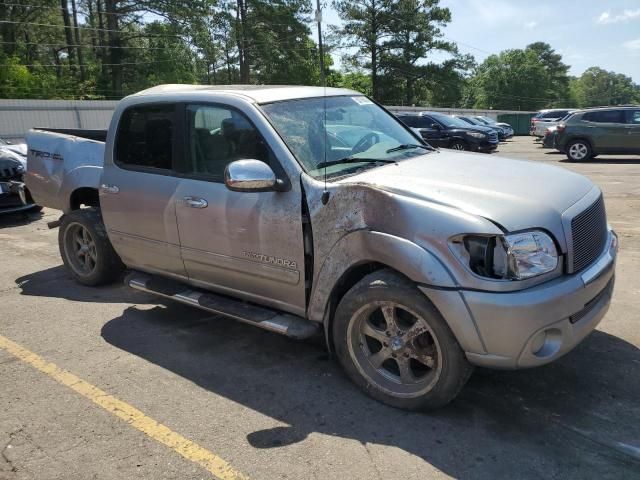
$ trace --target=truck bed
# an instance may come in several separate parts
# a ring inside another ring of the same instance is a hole
[[[27,135],[26,139],[28,148],[27,169],[25,180],[27,187],[38,204],[47,207],[67,212],[70,207],[70,199],[73,192],[80,188],[99,188],[102,171],[107,130],[51,129],[33,129]]]

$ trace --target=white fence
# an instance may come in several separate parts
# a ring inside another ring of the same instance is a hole
[[[29,129],[36,127],[56,128],[107,129],[117,101],[78,101],[56,100],[0,100],[0,138],[10,140],[18,141],[24,138]],[[388,109],[392,111],[432,110],[449,114],[453,113],[483,115],[496,119],[499,113],[528,113],[519,111],[507,111],[460,109],[449,109],[425,107],[411,107],[389,106]]]

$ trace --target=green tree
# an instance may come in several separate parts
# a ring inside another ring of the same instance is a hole
[[[458,54],[455,44],[444,40],[441,28],[451,21],[451,10],[439,6],[439,0],[397,0],[391,5],[389,23],[390,35],[384,44],[383,57],[383,68],[388,75],[402,79],[404,90],[404,102],[408,105],[415,103],[416,99],[415,90],[416,83],[435,71],[444,69],[438,68],[432,63],[423,62],[431,52],[437,51]]]
[[[640,102],[640,86],[634,83],[632,79],[624,75],[602,69],[598,67],[590,67],[579,77],[571,82],[571,92],[576,101],[578,106],[582,107],[630,104],[636,102]]]
[[[384,48],[383,43],[390,37],[390,16],[391,0],[334,0],[333,5],[344,22],[342,27],[336,30],[334,34],[341,39],[341,47],[355,48],[355,53],[344,54],[343,59],[345,63],[352,66],[357,70],[369,70],[371,77],[371,94],[377,101],[380,97],[379,87],[380,63]]]

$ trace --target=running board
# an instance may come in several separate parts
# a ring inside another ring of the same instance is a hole
[[[282,313],[229,297],[197,289],[169,279],[137,272],[133,272],[125,278],[125,284],[134,289],[154,294],[213,313],[227,316],[251,325],[296,339],[305,339],[316,335],[320,330],[319,324],[291,314]]]

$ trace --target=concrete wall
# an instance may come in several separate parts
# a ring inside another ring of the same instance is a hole
[[[0,138],[11,140],[22,140],[30,128],[37,127],[62,128],[106,129],[109,123],[117,101],[78,101],[56,100],[0,100]]]

